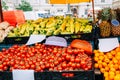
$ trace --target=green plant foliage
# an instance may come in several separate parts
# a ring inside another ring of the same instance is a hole
[[[8,10],[9,7],[7,5],[5,1],[2,1],[2,10]]]
[[[19,4],[19,6],[15,9],[26,11],[32,11],[33,10],[32,7],[29,2],[25,1],[26,0],[21,0],[21,4]]]

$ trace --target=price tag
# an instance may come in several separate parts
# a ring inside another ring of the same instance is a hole
[[[99,43],[98,47],[99,45],[99,50],[102,52],[108,52],[114,49],[119,46],[119,43],[118,38],[107,38],[103,39],[99,39]]]
[[[115,27],[119,26],[119,21],[115,19],[114,19],[111,21],[112,25],[117,26]]]
[[[27,43],[25,44],[27,45],[36,44],[34,43],[42,42],[46,37],[46,35],[31,35]]]
[[[67,47],[67,42],[64,38],[55,36],[51,36],[47,38],[45,42],[46,45],[53,45],[58,46]]]
[[[34,80],[34,70],[13,70],[12,74],[13,76],[13,80]]]

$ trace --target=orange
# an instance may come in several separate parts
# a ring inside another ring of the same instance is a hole
[[[113,50],[109,52],[112,54],[113,57],[116,53],[117,52]]]
[[[107,65],[107,63],[106,62],[102,62],[103,67],[106,67]]]
[[[108,77],[108,72],[104,72],[104,77]]]
[[[100,70],[103,74],[105,71],[105,69],[104,68],[100,68]]]
[[[120,56],[120,51],[118,52],[117,53],[116,55]]]
[[[109,63],[111,61],[107,58],[106,58],[103,60],[107,63]]]
[[[94,57],[94,61],[97,61],[95,62],[99,61],[99,58],[98,57]]]
[[[95,62],[94,67],[97,68],[99,67],[97,62],[96,64]]]
[[[98,68],[102,68],[103,67],[102,64],[98,64]]]
[[[118,60],[115,58],[112,59],[115,65],[116,64],[118,63]]]
[[[114,80],[120,80],[120,74],[117,74],[114,78]]]
[[[118,64],[114,64],[114,67],[116,70],[119,69],[119,65]]]
[[[116,74],[120,74],[120,71],[115,71]]]
[[[111,53],[106,53],[106,55],[108,59],[112,59],[113,57]]]
[[[109,71],[109,79],[112,79],[110,80],[114,79],[115,75],[116,74],[112,71]]]
[[[104,56],[105,54],[102,52],[99,53],[100,56]]]
[[[114,50],[117,52],[120,52],[120,47],[118,47]]]
[[[100,60],[99,59],[98,64],[102,64],[102,61]]]
[[[111,67],[110,70],[111,71],[115,72],[117,70],[113,67]]]
[[[101,51],[97,50],[92,51],[95,53],[99,53]]]
[[[101,55],[100,57],[99,55],[99,60],[101,60],[101,62],[104,58],[105,57]]]
[[[120,60],[120,55],[117,55],[115,56],[117,60]]]
[[[105,68],[105,71],[109,71],[109,67],[107,65]]]

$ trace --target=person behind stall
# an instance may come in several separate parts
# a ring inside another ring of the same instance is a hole
[[[76,12],[75,14],[74,12],[73,17],[78,18],[78,14]]]

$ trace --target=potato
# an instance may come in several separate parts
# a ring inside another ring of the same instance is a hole
[[[0,28],[5,29],[8,27],[9,27],[10,24],[6,21],[0,23]]]
[[[15,28],[13,26],[9,26],[9,27],[5,29],[5,32],[8,33],[13,29]]]

